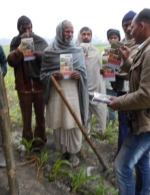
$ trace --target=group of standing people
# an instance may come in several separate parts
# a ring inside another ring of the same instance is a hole
[[[83,27],[79,32],[76,44],[72,42],[74,30],[71,22],[66,20],[60,23],[56,29],[56,35],[54,41],[48,46],[44,39],[38,36],[32,32],[32,22],[27,16],[22,16],[18,19],[17,26],[19,34],[12,39],[10,46],[10,53],[7,59],[9,65],[14,68],[15,81],[15,85],[18,95],[23,121],[23,126],[22,137],[28,141],[34,138],[41,138],[41,140],[35,140],[32,146],[41,148],[45,146],[46,140],[45,125],[53,129],[54,142],[58,151],[71,162],[73,166],[77,166],[79,162],[77,155],[81,148],[82,142],[82,134],[74,119],[61,99],[54,86],[50,78],[52,74],[57,81],[71,106],[88,133],[90,132],[92,115],[96,117],[102,131],[106,129],[106,122],[107,108],[105,104],[92,102],[92,97],[94,92],[106,93],[105,85],[99,70],[102,69],[99,52],[91,42],[92,36],[92,30],[88,27]],[[123,56],[123,60],[120,70],[116,72],[116,80],[107,91],[112,90],[116,90],[117,97],[112,98],[112,102],[108,105],[111,113],[115,110],[118,110],[119,122],[119,128],[118,149],[114,164],[114,169],[119,189],[119,195],[135,194],[138,195],[148,195],[150,180],[149,154],[150,146],[150,116],[149,112],[150,106],[150,74],[150,48],[149,44],[150,30],[150,9],[144,9],[138,14],[132,11],[128,12],[122,19],[122,25],[125,35],[123,41],[125,46],[120,50]],[[69,79],[63,79],[63,75],[59,72],[60,68],[60,55],[70,53],[73,55],[73,71]],[[24,61],[23,51],[21,43],[21,38],[33,37],[35,49],[35,60],[29,61]],[[107,34],[109,42],[114,39],[120,40],[120,34],[118,30],[114,29],[108,29]],[[80,46],[81,43],[89,43],[90,47],[88,56],[85,60],[83,50]],[[35,129],[32,131],[31,125],[32,111],[32,104],[34,107],[36,122]],[[136,186],[134,186],[133,169],[134,165],[136,169]],[[116,86],[118,83],[122,86],[118,90]],[[6,74],[6,69],[2,66],[3,73]],[[44,117],[45,104],[46,106],[46,117]]]
[[[115,29],[109,29],[107,32],[107,37],[110,44],[113,40],[120,41],[126,46],[130,48],[131,51],[130,56],[133,59],[138,50],[138,44],[136,44],[134,39],[132,35],[131,34],[131,25],[132,21],[136,14],[134,11],[128,11],[124,16],[122,20],[122,28],[124,32],[125,36],[121,41],[121,39],[119,30]],[[106,82],[106,88],[107,94],[112,96],[116,96],[118,97],[126,94],[129,90],[129,74],[124,71],[121,69],[118,71],[117,69],[115,72],[116,81],[114,82]],[[118,146],[116,154],[117,155],[129,131],[129,120],[128,113],[123,110],[118,110],[118,124],[119,128],[118,137]],[[113,122],[114,124],[116,121],[116,114],[115,110],[110,107],[108,107],[108,115],[109,120]],[[104,51],[102,54],[102,55],[106,55]],[[107,45],[107,50],[108,50],[108,46]],[[108,54],[108,52],[107,51],[107,56]]]
[[[149,112],[150,102],[149,104],[150,94],[149,92],[150,88],[150,46],[150,9],[143,9],[140,13],[136,14],[132,20],[133,21],[122,21],[122,25],[127,36],[125,38],[125,43],[127,42],[123,49],[120,50],[122,54],[123,62],[121,66],[121,71],[128,74],[129,79],[129,88],[128,93],[117,97],[113,99],[109,105],[112,109],[120,111],[124,110],[128,119],[128,125],[129,129],[127,134],[118,153],[114,162],[114,170],[116,178],[118,183],[119,191],[119,195],[135,194],[136,195],[149,195],[150,177],[149,152],[150,152],[150,117]],[[133,169],[135,167],[136,178],[134,178]]]

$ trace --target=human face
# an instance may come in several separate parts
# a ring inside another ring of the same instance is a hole
[[[85,30],[83,32],[82,30],[81,37],[83,42],[85,43],[89,43],[91,41],[92,35],[90,30],[86,30],[88,31]]]
[[[73,37],[74,30],[72,25],[65,25],[64,28],[62,35],[62,38],[64,42],[69,43],[72,41]]]
[[[24,24],[23,26],[22,24],[19,31],[21,33],[19,34],[28,33],[32,32],[32,25],[30,24]]]
[[[124,32],[127,36],[128,37],[131,39],[132,39],[131,32],[131,26],[132,20],[126,20],[128,21],[124,21],[122,25]]]
[[[131,29],[131,36],[133,36],[135,40],[136,44],[140,44],[144,42],[145,41],[144,37],[145,38],[144,34],[146,33],[142,30],[144,29],[143,26],[144,28],[143,23],[144,22],[138,23],[136,20],[137,17],[136,17],[132,20]]]
[[[110,43],[114,40],[119,41],[119,37],[116,35],[111,35],[108,40],[109,40],[109,44]]]

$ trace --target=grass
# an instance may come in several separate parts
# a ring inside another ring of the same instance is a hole
[[[99,50],[100,53],[100,56],[101,56],[101,53],[103,52],[105,47],[106,47],[107,45],[102,45],[102,44],[95,45],[97,49]],[[100,58],[101,58],[101,57]]]
[[[5,45],[3,46],[2,46],[6,56],[7,57],[9,53],[10,48],[9,45]]]

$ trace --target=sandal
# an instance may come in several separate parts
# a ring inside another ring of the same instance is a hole
[[[75,167],[79,164],[79,158],[75,155],[77,154],[72,154],[69,160],[70,162],[71,164],[72,162],[72,166]]]

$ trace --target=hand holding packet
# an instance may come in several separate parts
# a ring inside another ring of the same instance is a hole
[[[96,101],[108,104],[112,101],[114,96],[111,96],[109,95],[96,92],[94,92],[94,97],[93,95],[92,101]]]

